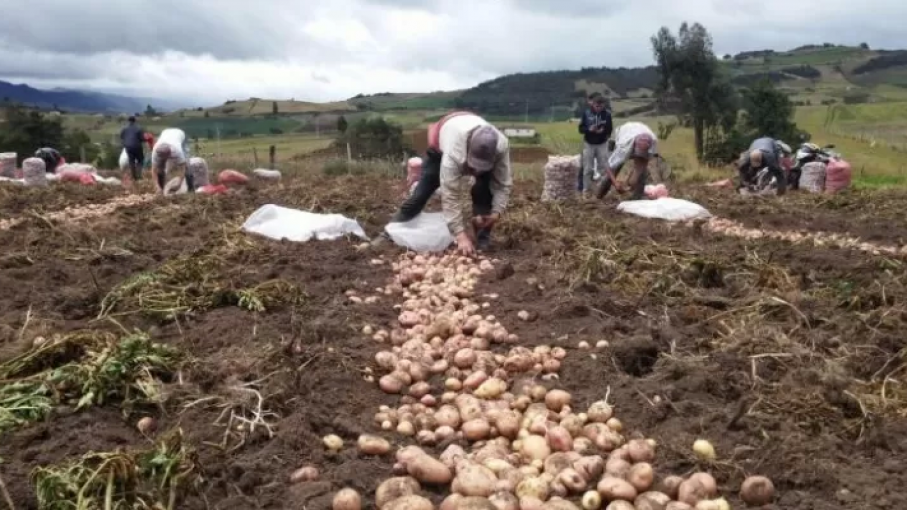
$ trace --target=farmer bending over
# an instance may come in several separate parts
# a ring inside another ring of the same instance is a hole
[[[35,157],[44,161],[46,173],[54,173],[58,166],[65,163],[65,160],[57,149],[46,147],[37,150],[34,155]]]
[[[407,222],[419,215],[436,190],[440,188],[443,213],[451,232],[455,237],[458,249],[463,255],[475,255],[476,243],[481,251],[487,249],[490,243],[491,230],[507,207],[512,188],[512,175],[510,161],[509,141],[501,132],[479,116],[466,112],[452,112],[429,127],[428,146],[421,176],[409,198],[403,204],[390,222]],[[472,196],[472,216],[462,209],[467,192]],[[472,225],[476,231],[475,241],[469,231],[468,218],[472,218]],[[379,243],[388,238],[385,232],[375,243]],[[471,177],[475,178],[470,190],[466,190]]]
[[[609,191],[613,183],[620,193],[625,190],[625,186],[617,182],[616,177],[629,159],[633,161],[633,172],[628,180],[632,190],[631,200],[641,200],[644,196],[644,191],[648,176],[648,164],[651,158],[657,155],[657,138],[649,127],[639,122],[627,122],[618,128],[615,138],[615,147],[608,160],[605,176],[597,192],[597,198],[602,199]]]
[[[783,195],[786,190],[786,179],[780,165],[781,157],[781,147],[772,137],[763,137],[753,141],[748,150],[741,158],[738,164],[738,169],[740,180],[738,190],[753,185],[757,175],[760,170],[767,167],[770,173],[777,183],[777,195]]]
[[[163,195],[166,182],[166,175],[175,165],[180,180],[179,185],[180,187],[184,178],[190,192],[194,192],[193,176],[186,171],[189,157],[189,152],[185,133],[181,129],[169,128],[162,131],[152,150],[152,174],[159,193]]]

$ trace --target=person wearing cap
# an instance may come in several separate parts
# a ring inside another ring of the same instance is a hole
[[[140,179],[143,166],[144,166],[144,155],[142,147],[144,140],[144,131],[136,122],[135,116],[128,117],[128,124],[120,131],[120,137],[122,146],[127,156],[130,173],[131,178],[136,181]]]
[[[606,106],[606,100],[602,94],[596,92],[590,96],[590,106],[583,114],[578,127],[579,131],[584,137],[584,146],[582,156],[582,167],[578,183],[579,191],[583,192],[584,196],[592,192],[594,175],[596,167],[601,171],[607,164],[608,154],[607,141],[612,136],[613,126],[611,113]]]
[[[187,139],[184,131],[177,128],[169,128],[162,131],[152,150],[152,158],[151,170],[158,193],[163,194],[166,183],[166,174],[175,168],[179,176],[181,186],[184,178],[189,192],[194,192],[193,175],[186,171],[188,162],[190,156]]]
[[[771,175],[775,178],[777,195],[783,195],[786,191],[786,179],[780,165],[781,159],[781,146],[772,137],[763,137],[753,141],[738,163],[738,171],[740,179],[738,190],[752,185],[759,171],[767,167]]]
[[[645,124],[638,122],[627,122],[618,128],[615,136],[614,149],[611,153],[606,166],[605,176],[597,192],[597,198],[602,199],[609,191],[613,184],[620,192],[624,192],[624,186],[616,181],[616,177],[628,161],[632,161],[634,167],[632,176],[629,180],[632,187],[631,201],[643,199],[645,186],[648,179],[648,163],[653,157],[657,157],[657,138],[653,131]]]
[[[407,222],[419,215],[436,190],[441,189],[442,210],[450,232],[454,235],[458,249],[463,255],[474,255],[477,247],[481,250],[487,249],[490,243],[491,231],[508,205],[512,187],[512,175],[509,142],[506,136],[482,118],[469,112],[452,112],[429,127],[428,145],[421,175],[410,196],[401,206],[390,222]],[[462,209],[467,193],[472,197],[472,215]],[[469,221],[476,232],[475,241],[471,235]],[[387,239],[386,232],[376,243]],[[470,178],[475,178],[470,189],[468,185]]]

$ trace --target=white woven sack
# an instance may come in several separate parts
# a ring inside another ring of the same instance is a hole
[[[822,193],[825,187],[826,173],[826,165],[821,162],[811,162],[804,165],[801,174],[799,181],[800,188],[811,193]]]
[[[17,153],[0,153],[0,176],[10,178],[15,178],[15,174],[17,159]]]
[[[43,186],[47,186],[48,182],[46,176],[46,166],[44,161],[39,158],[28,158],[23,161],[23,179],[26,186],[34,187]]]

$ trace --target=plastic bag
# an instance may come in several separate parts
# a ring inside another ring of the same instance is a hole
[[[831,161],[826,168],[826,172],[825,189],[826,193],[836,193],[844,190],[850,187],[852,179],[852,169],[850,164],[843,160],[837,159]]]
[[[8,178],[15,178],[15,171],[17,167],[17,153],[0,153],[0,176]]]
[[[258,168],[253,170],[253,174],[257,177],[262,179],[271,180],[280,180],[282,175],[280,171],[276,170],[266,169],[262,168]]]
[[[575,156],[549,156],[548,161],[544,169],[544,186],[541,201],[550,201],[565,200],[576,196],[577,176],[582,165],[580,155]]]
[[[225,185],[221,184],[216,185],[212,185],[208,184],[210,185],[203,186],[196,189],[196,193],[200,194],[209,195],[214,195],[227,193],[228,189]]]
[[[248,181],[248,177],[245,175],[235,170],[227,169],[220,172],[218,176],[218,182],[222,184],[246,184]]]
[[[119,159],[119,168],[124,171],[128,169],[129,167],[128,155],[126,149],[124,148],[121,153]]]
[[[647,218],[660,219],[671,221],[683,221],[697,219],[707,219],[712,217],[708,210],[698,204],[686,200],[667,197],[654,200],[642,200],[626,201],[619,204],[617,210],[623,212]]]
[[[261,207],[251,214],[241,227],[247,232],[261,235],[271,239],[280,240],[284,239],[297,242],[305,242],[314,238],[318,240],[333,240],[348,234],[352,234],[367,240],[367,236],[357,221],[338,214],[319,214],[278,206],[270,203]]]
[[[824,190],[827,172],[826,165],[821,162],[812,162],[804,164],[799,181],[799,188],[812,193],[820,193]]]
[[[656,185],[646,185],[644,188],[644,193],[648,199],[655,199],[664,198],[669,196],[667,188],[664,184],[658,184]]]
[[[389,223],[384,229],[395,244],[414,251],[423,252],[439,252],[445,250],[454,242],[454,238],[450,232],[442,213],[422,213],[409,221]]]
[[[188,186],[185,179],[181,179],[180,177],[174,177],[165,184],[164,189],[164,196],[175,194],[184,194],[188,192]]]
[[[23,161],[23,178],[26,186],[47,186],[48,184],[46,176],[46,166],[44,161],[39,158],[28,158]]]

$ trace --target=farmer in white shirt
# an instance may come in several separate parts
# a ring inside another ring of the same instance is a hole
[[[176,169],[179,176],[181,186],[184,178],[190,192],[194,192],[194,186],[192,175],[186,171],[189,158],[189,151],[186,136],[183,130],[175,128],[168,128],[161,133],[152,150],[152,173],[159,193],[163,194],[166,183],[166,177],[167,173]]]
[[[480,250],[488,249],[491,231],[508,205],[512,187],[509,141],[499,130],[477,115],[467,112],[452,112],[429,127],[428,146],[421,176],[412,193],[393,218],[391,222],[406,222],[418,216],[435,191],[440,188],[443,213],[451,232],[455,237],[458,249],[463,255],[475,255],[476,244]],[[471,197],[472,215],[462,209],[468,193]],[[476,231],[476,240],[471,237],[468,223],[470,219]],[[472,187],[468,187],[471,176],[474,180]]]
[[[644,190],[648,176],[648,164],[652,157],[657,156],[657,137],[648,126],[639,122],[627,122],[618,128],[615,137],[615,146],[608,160],[605,177],[596,195],[600,200],[608,193],[613,183],[619,191],[623,191],[624,186],[616,181],[617,176],[627,161],[633,161],[633,173],[629,180],[632,187],[632,193],[631,200],[641,200],[644,196]]]

